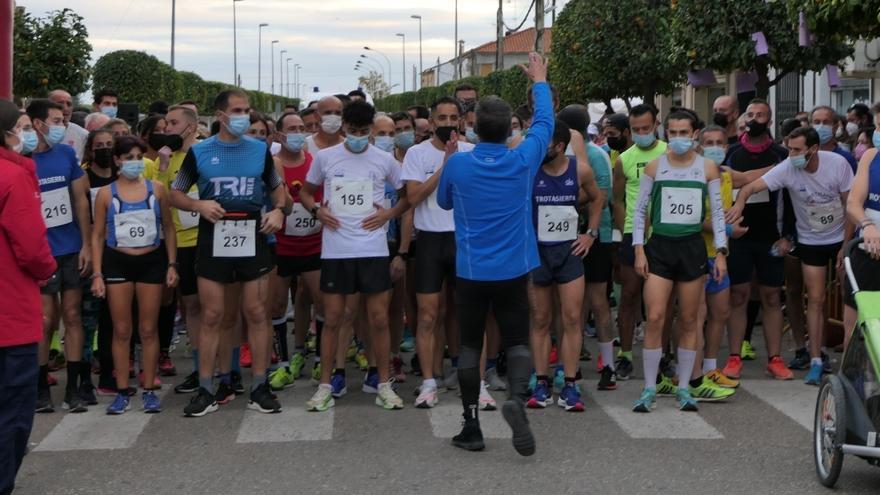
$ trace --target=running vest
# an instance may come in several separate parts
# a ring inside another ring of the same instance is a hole
[[[647,164],[665,153],[667,148],[667,143],[658,139],[655,146],[648,150],[644,150],[634,145],[619,155],[622,167],[622,171],[626,179],[626,192],[625,196],[626,214],[624,226],[624,234],[633,232],[632,221],[634,212],[638,199],[639,187],[641,174]]]
[[[654,234],[672,237],[682,237],[702,232],[702,225],[705,214],[704,204],[707,196],[707,188],[704,163],[704,157],[697,155],[689,166],[681,168],[671,166],[665,153],[659,158],[651,196],[651,223]]]
[[[284,173],[284,182],[294,202],[291,214],[287,216],[283,227],[277,234],[277,254],[285,256],[309,256],[320,254],[322,237],[321,230],[322,224],[308,212],[300,202],[300,192],[306,180],[306,176],[313,162],[313,155],[305,151],[305,162],[299,167],[283,167]],[[321,204],[323,197],[323,187],[317,187],[314,193],[316,203]]]
[[[577,162],[575,158],[568,157],[568,167],[561,176],[552,176],[546,173],[543,166],[538,169],[533,182],[532,202],[533,220],[539,245],[553,245],[572,241],[576,239],[578,226],[578,213],[576,209],[579,190],[579,184],[577,172]]]
[[[147,194],[143,200],[136,202],[124,202],[119,195],[116,181],[110,184],[112,198],[107,211],[106,221],[107,231],[107,246],[112,247],[139,248],[160,245],[161,213],[154,194],[152,181],[145,180]]]
[[[870,219],[880,226],[880,151],[875,156],[870,164],[869,170],[868,189],[868,193],[864,205],[866,217]]]

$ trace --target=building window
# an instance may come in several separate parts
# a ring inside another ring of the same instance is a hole
[[[870,80],[866,79],[842,78],[840,86],[831,90],[831,106],[842,116],[853,103],[863,103],[871,107]]]

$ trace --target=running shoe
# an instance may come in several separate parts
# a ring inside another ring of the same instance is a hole
[[[757,355],[755,350],[750,341],[744,340],[741,346],[741,350],[740,354],[743,360],[755,360]]]
[[[369,367],[369,362],[366,356],[365,351],[359,350],[355,357],[355,361],[361,371],[367,371]]]
[[[130,399],[127,394],[120,393],[115,396],[113,401],[106,409],[106,413],[109,415],[120,415],[130,409]]]
[[[98,401],[95,393],[95,389],[94,385],[90,382],[85,382],[80,384],[77,392],[84,402],[88,405],[97,405]]]
[[[305,358],[301,352],[295,352],[290,361],[289,366],[291,376],[293,380],[300,378],[305,365]]]
[[[288,367],[281,366],[269,374],[269,382],[270,388],[274,391],[279,391],[294,385],[294,376]]]
[[[821,352],[821,356],[823,367],[823,373],[833,373],[833,366],[832,361],[829,355],[825,352]]]
[[[733,379],[738,379],[741,377],[742,367],[743,366],[741,356],[731,355],[728,359],[726,364],[722,372],[726,377]]]
[[[656,395],[667,396],[672,396],[676,394],[678,388],[673,379],[669,377],[662,373],[658,374],[659,379],[656,383]]]
[[[549,355],[549,365],[555,365],[558,361],[558,349],[556,345],[552,345]]]
[[[704,375],[704,379],[710,380],[720,387],[725,388],[734,389],[738,387],[741,381],[726,377],[719,369],[715,369]]]
[[[199,377],[198,372],[194,371],[185,378],[183,382],[174,387],[175,393],[192,393],[198,391],[199,387]]]
[[[505,420],[511,428],[512,432],[512,442],[515,449],[521,456],[532,456],[535,452],[535,440],[528,421],[525,410],[521,402],[513,399],[508,399],[502,407],[502,414]]]
[[[320,384],[311,398],[306,402],[306,409],[309,411],[317,411],[322,412],[327,410],[335,405],[334,398],[332,394],[332,386],[325,384]]]
[[[321,363],[319,362],[315,362],[312,369],[311,376],[312,380],[316,383],[320,381],[321,375]]]
[[[443,382],[443,386],[449,390],[457,389],[459,384],[458,381],[457,368],[451,366],[446,372],[442,381]]]
[[[400,346],[400,352],[412,352],[415,348],[415,339],[413,335],[409,329],[405,328],[402,340]]]
[[[330,384],[332,391],[332,396],[335,398],[339,398],[343,396],[347,393],[346,380],[345,375],[334,374],[331,378],[331,382]]]
[[[247,407],[252,410],[267,414],[279,413],[282,409],[280,404],[275,397],[274,397],[266,383],[260,383],[250,394],[250,399]]]
[[[184,416],[189,417],[201,417],[218,410],[219,406],[214,395],[207,389],[200,387],[197,394],[191,398],[190,402],[184,409]]]
[[[421,370],[420,362],[418,358],[418,354],[415,352],[410,360],[410,367],[412,375],[421,376],[422,373]]]
[[[248,368],[252,366],[252,356],[249,344],[245,343],[240,346],[239,355],[239,363],[240,367],[244,368]]]
[[[656,391],[652,388],[645,388],[638,399],[634,404],[633,409],[634,412],[647,413],[656,407]]]
[[[556,367],[554,371],[553,384],[553,388],[556,393],[560,393],[564,386],[565,382],[564,369],[561,367]]]
[[[479,397],[478,401],[479,409],[485,411],[493,411],[497,409],[497,404],[495,400],[489,392],[489,388],[486,381],[481,381],[481,385]]]
[[[558,406],[563,408],[567,411],[576,412],[584,412],[584,405],[577,387],[572,383],[568,383],[563,387],[557,402]]]
[[[810,356],[808,351],[804,346],[803,348],[797,349],[795,353],[795,357],[788,363],[788,368],[792,370],[801,370],[808,369],[810,365]]]
[[[805,378],[805,383],[808,385],[814,385],[818,386],[820,384],[823,372],[823,366],[820,364],[812,364]]]
[[[40,413],[49,413],[54,412],[54,406],[53,402],[51,398],[51,394],[48,388],[44,389],[38,388],[37,398],[35,406],[35,412]]]
[[[353,361],[358,352],[358,349],[354,341],[352,341],[347,349],[346,354],[346,360],[349,361]]]
[[[584,331],[585,336],[589,338],[595,338],[597,334],[595,326],[591,325],[588,322],[585,326]]]
[[[168,351],[162,351],[159,356],[158,367],[159,374],[162,376],[176,376],[176,368],[173,363],[171,359],[170,355]]]
[[[498,371],[496,367],[492,367],[485,371],[485,383],[488,383],[488,389],[495,391],[503,391],[507,390],[507,383],[498,375]]]
[[[438,403],[437,390],[435,387],[426,387],[422,386],[416,399],[414,404],[416,408],[427,409],[433,408]]]
[[[688,386],[688,391],[692,397],[699,401],[723,401],[735,394],[735,390],[732,388],[723,388],[710,379],[705,376],[702,376],[700,385],[698,387]]]
[[[679,409],[682,411],[686,411],[693,412],[698,411],[698,406],[697,401],[693,398],[691,394],[687,389],[683,389],[679,388],[676,393],[676,399],[679,405]]]
[[[368,372],[365,376],[364,381],[362,387],[362,392],[370,394],[378,394],[379,379],[378,372]]]
[[[600,353],[598,357],[597,362],[597,367],[596,369],[597,373],[601,373],[602,369],[606,366],[605,365],[604,361]]]
[[[470,451],[482,451],[485,447],[483,436],[477,419],[465,419],[462,424],[463,427],[461,432],[452,438],[452,444],[456,447]]]
[[[770,361],[766,369],[768,373],[774,378],[780,380],[792,380],[794,376],[791,370],[787,367],[786,367],[784,362],[780,356],[774,356]]]
[[[142,395],[142,407],[145,413],[152,414],[158,413],[162,411],[162,406],[160,400],[153,391],[145,391]]]
[[[387,410],[396,410],[403,409],[404,406],[403,401],[396,393],[393,389],[391,382],[387,382],[378,384],[378,392],[375,400],[375,404]]]
[[[633,364],[627,357],[623,356],[619,356],[615,364],[615,371],[617,379],[624,381],[629,380],[629,379],[633,372]]]
[[[161,388],[162,382],[158,375],[154,376],[153,384],[152,384],[154,388]],[[138,374],[138,378],[139,384],[141,388],[146,388],[144,381],[144,374],[141,370]]]
[[[235,391],[231,384],[221,381],[218,386],[217,390],[214,397],[216,402],[221,405],[224,405],[232,401],[236,397]]]
[[[616,378],[616,373],[612,370],[610,366],[604,366],[601,372],[601,375],[598,384],[598,390],[608,391],[617,389]]]
[[[527,402],[527,408],[545,408],[552,403],[552,398],[550,392],[548,383],[543,380],[536,382],[533,393]]]
[[[316,334],[312,333],[310,333],[307,340],[306,346],[310,353],[311,352],[315,352],[316,350],[317,342],[317,338]]]
[[[80,413],[87,412],[86,402],[82,399],[77,390],[66,389],[64,399],[61,407],[71,413]]]
[[[270,359],[270,364],[276,364],[280,362],[280,358],[279,358],[278,354],[273,351],[271,354]]]
[[[404,383],[406,380],[406,375],[403,369],[403,361],[399,355],[393,357],[391,363],[391,374],[394,379],[396,383]]]
[[[243,383],[242,376],[240,372],[235,371],[231,371],[230,374],[232,388],[233,388],[235,395],[240,395],[244,394],[245,390]]]
[[[56,378],[51,374],[47,374],[47,383],[50,387],[53,386],[57,386],[58,382]]]

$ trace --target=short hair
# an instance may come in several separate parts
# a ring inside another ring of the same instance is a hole
[[[130,136],[122,136],[114,139],[113,154],[116,157],[129,153],[133,148],[139,148],[143,154],[148,151],[147,145],[138,137],[129,135]]]
[[[396,112],[391,114],[390,115],[391,119],[396,123],[404,120],[408,120],[413,127],[415,127],[415,119],[409,113],[405,112]]]
[[[115,125],[125,125],[129,132],[131,131],[131,126],[124,120],[120,118],[113,118],[106,123],[103,128],[109,129],[110,128]]]
[[[586,106],[579,104],[571,104],[559,111],[557,115],[558,119],[566,123],[569,128],[577,131],[584,135],[587,135],[587,130],[590,124],[590,118],[588,109]]]
[[[483,99],[478,103],[476,111],[476,132],[482,142],[497,143],[504,143],[510,134],[512,115],[512,111],[509,104],[497,96],[490,96]]]
[[[343,122],[349,125],[360,127],[365,127],[371,125],[373,122],[376,112],[375,108],[365,101],[353,101],[344,107],[342,115]]]
[[[650,113],[653,119],[656,120],[658,114],[658,110],[654,105],[642,103],[631,108],[629,114],[629,118],[638,117]]]
[[[3,99],[0,99],[0,131],[3,131],[1,141],[5,147],[8,136],[7,131],[11,131],[16,125],[21,114],[17,106],[11,101]]]
[[[151,115],[140,121],[137,128],[138,130],[138,135],[142,137],[151,134],[156,127],[159,121],[165,120],[165,115]]]
[[[216,96],[213,103],[214,109],[223,112],[228,108],[230,97],[236,96],[237,97],[241,97],[247,99],[248,97],[247,93],[242,90],[233,88],[222,91]]]
[[[866,104],[862,103],[855,103],[847,109],[847,113],[851,112],[855,112],[856,116],[861,120],[869,116],[870,114],[870,109]]]
[[[629,128],[629,124],[628,115],[621,113],[616,113],[605,116],[604,121],[607,126],[613,127],[622,133]]]
[[[269,120],[264,114],[256,110],[252,110],[249,115],[250,119],[250,123],[253,124],[259,122],[263,123],[269,133],[271,129],[268,122]]]
[[[116,97],[118,100],[118,93],[114,90],[107,88],[103,88],[97,92],[94,96],[94,104],[99,106],[104,97]]]
[[[454,105],[459,115],[463,115],[463,111],[461,103],[456,99],[448,96],[444,96],[435,100],[431,105],[431,112],[434,113],[440,105],[447,104]]]
[[[772,108],[769,103],[765,99],[759,98],[752,98],[754,99],[750,100],[746,108],[748,108],[748,106],[755,105],[762,105],[768,108],[768,115],[772,117]]]
[[[698,142],[702,143],[705,136],[710,133],[716,132],[720,132],[723,136],[726,141],[727,133],[726,129],[714,124],[711,124],[701,129],[699,133]]]
[[[818,133],[814,128],[810,127],[800,127],[793,130],[788,136],[789,140],[799,137],[804,137],[806,142],[807,147],[811,147],[820,144],[820,139]]]
[[[91,112],[85,117],[84,122],[84,127],[88,130],[92,123],[97,119],[108,119],[107,121],[109,122],[109,117],[100,112]],[[95,124],[98,125],[100,124]],[[96,129],[91,129],[94,130]]]
[[[788,137],[791,133],[793,131],[798,128],[803,127],[802,123],[799,119],[793,118],[787,118],[781,123],[780,128],[782,138]]]
[[[190,105],[194,106],[198,108],[199,104],[193,100],[182,100],[175,104],[174,106]]]
[[[334,96],[340,100],[344,106],[352,102],[352,98],[345,94],[336,94],[332,96]]]
[[[169,113],[173,111],[178,111],[182,112],[185,117],[193,123],[198,123],[198,115],[191,109],[187,107],[180,105],[173,105],[168,110]]]
[[[422,105],[413,105],[408,107],[406,111],[415,110],[416,114],[415,118],[419,118],[430,119],[430,111],[426,106]]]
[[[92,149],[93,144],[98,135],[103,134],[108,134],[114,141],[115,139],[112,132],[107,129],[97,129],[90,132],[89,133],[84,145],[82,158],[82,162],[89,165],[94,159],[94,155]]]
[[[291,103],[286,103],[284,107],[285,110],[289,109],[293,109],[294,111],[298,111],[299,109],[298,105]]]
[[[812,119],[813,115],[816,111],[825,110],[830,111],[833,121],[837,121],[838,117],[836,110],[831,107],[827,105],[819,105],[815,107],[810,111],[810,119]]]
[[[477,92],[477,96],[479,96],[479,94],[477,90],[477,88],[470,84],[466,83],[462,83],[455,87],[454,92],[453,90],[453,95],[457,95],[459,91],[473,91]]]
[[[317,112],[316,108],[306,108],[299,112],[300,117],[304,119],[306,117],[311,115],[317,113]]]
[[[367,98],[366,93],[363,91],[359,89],[355,89],[355,90],[350,91],[347,96],[352,97],[357,96],[363,98],[365,101]]]
[[[514,110],[514,114],[520,118],[520,122],[521,126],[527,121],[531,119],[533,115],[531,108],[527,105],[523,104],[525,105],[521,105]]]
[[[554,130],[552,138],[552,143],[555,144],[563,143],[566,147],[570,144],[571,140],[571,135],[570,128],[566,122],[563,119],[557,118],[555,122]]]
[[[48,119],[49,110],[52,109],[63,111],[63,107],[60,105],[55,103],[50,100],[40,98],[42,99],[35,99],[30,102],[26,110],[27,115],[33,120],[40,120],[44,121]]]
[[[276,131],[281,132],[284,127],[284,120],[288,117],[293,115],[300,116],[298,112],[292,111],[286,111],[279,117],[275,123]]]
[[[150,104],[148,108],[148,115],[161,114],[166,114],[170,105],[166,102],[161,100],[157,100]]]
[[[667,128],[669,120],[688,120],[691,124],[693,130],[699,130],[704,127],[701,121],[695,112],[689,109],[680,107],[673,107],[671,111],[666,117],[665,121]]]

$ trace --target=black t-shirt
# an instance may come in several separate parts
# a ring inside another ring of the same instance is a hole
[[[84,169],[88,178],[90,191],[87,197],[92,218],[92,222],[94,223],[94,207],[92,203],[97,194],[98,189],[115,182],[118,176],[118,170],[115,166],[111,166],[111,176],[106,178],[98,175],[93,171],[91,167]]]
[[[777,190],[776,192],[765,192],[751,197],[749,203],[745,205],[743,212],[743,226],[749,227],[749,231],[740,239],[772,243],[779,239],[780,235],[777,225],[778,212],[777,208],[779,195]],[[780,163],[788,157],[788,150],[774,143],[767,149],[757,154],[749,152],[742,144],[738,143],[729,148],[725,161],[734,171],[744,172],[759,169]],[[768,194],[769,201],[760,201],[763,194]]]

